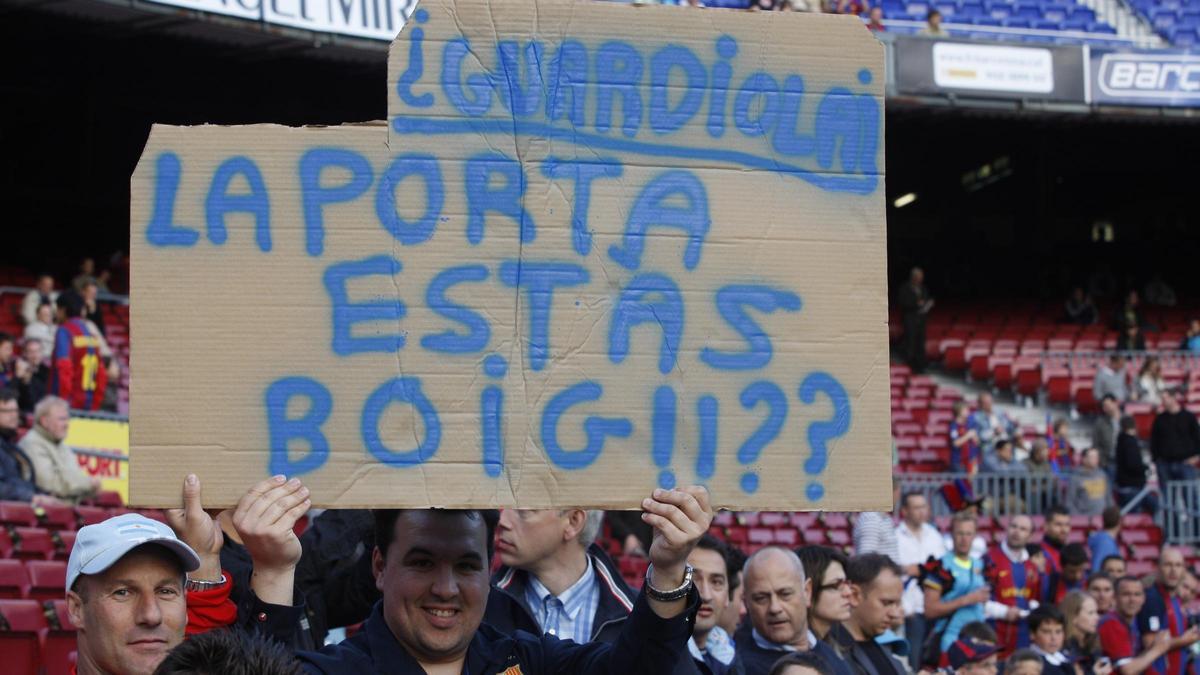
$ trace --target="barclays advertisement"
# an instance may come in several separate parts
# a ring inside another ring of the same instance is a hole
[[[1093,104],[1137,105],[1159,107],[1200,107],[1200,53],[1188,53],[1159,51],[1111,50],[1092,48],[1090,52],[1090,99]]]

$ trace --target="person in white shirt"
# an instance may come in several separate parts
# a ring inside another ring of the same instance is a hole
[[[28,292],[23,299],[21,309],[22,318],[27,325],[37,320],[37,312],[40,305],[45,304],[54,305],[57,300],[58,294],[54,289],[54,278],[49,275],[43,275],[38,278],[35,288]]]
[[[48,303],[37,306],[36,315],[36,320],[27,324],[24,330],[24,338],[25,342],[36,341],[42,344],[43,354],[52,354],[57,327],[54,322],[54,307]]]
[[[902,602],[905,618],[905,635],[912,646],[909,657],[910,663],[915,670],[920,667],[920,652],[926,633],[924,614],[924,596],[919,577],[919,567],[931,557],[940,558],[947,550],[942,536],[929,521],[931,511],[929,503],[925,496],[918,492],[908,492],[901,497],[901,522],[896,529],[898,560],[904,571],[904,591]]]

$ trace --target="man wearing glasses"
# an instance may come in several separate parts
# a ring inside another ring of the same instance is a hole
[[[37,488],[33,466],[27,455],[15,444],[20,416],[16,394],[11,389],[0,389],[0,500],[28,502],[37,505],[51,505],[60,503],[54,497],[41,493]]]

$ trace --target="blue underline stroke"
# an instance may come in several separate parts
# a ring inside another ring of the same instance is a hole
[[[396,133],[411,135],[438,135],[494,133],[505,133],[520,136],[533,136],[566,141],[606,150],[662,157],[707,160],[735,164],[794,176],[826,191],[867,195],[874,192],[878,183],[878,175],[870,174],[859,177],[828,175],[773,159],[739,151],[688,147],[616,138],[559,127],[544,123],[507,119],[437,119],[399,115],[392,118],[391,127]]]

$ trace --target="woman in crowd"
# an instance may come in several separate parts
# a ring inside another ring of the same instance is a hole
[[[1100,617],[1095,599],[1086,592],[1076,590],[1068,593],[1058,606],[1066,621],[1066,638],[1065,650],[1071,653],[1079,659],[1078,663],[1082,668],[1084,675],[1112,675],[1112,665],[1101,649],[1097,630]]]
[[[1158,357],[1147,357],[1140,370],[1137,382],[1139,400],[1157,407],[1161,404],[1161,392],[1167,387],[1163,378],[1161,363]]]

